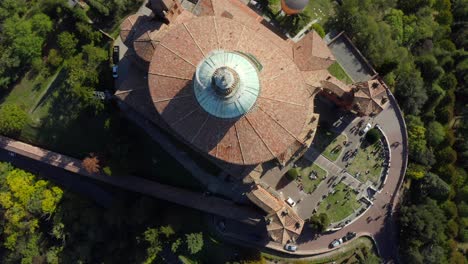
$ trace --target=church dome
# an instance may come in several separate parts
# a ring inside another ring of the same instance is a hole
[[[252,165],[289,155],[302,141],[313,110],[313,101],[301,73],[290,57],[264,35],[232,19],[206,16],[170,28],[155,49],[148,71],[148,86],[153,106],[144,109],[146,116],[157,116],[179,137],[196,150],[226,163],[241,165]]]
[[[195,76],[194,86],[196,99],[202,108],[210,114],[220,118],[235,118],[244,115],[253,107],[260,92],[260,83],[257,70],[247,57],[236,52],[230,52],[218,50],[213,52],[208,56],[198,65]]]
[[[289,15],[300,13],[301,11],[305,9],[309,2],[309,0],[282,0],[281,2],[282,10]]]

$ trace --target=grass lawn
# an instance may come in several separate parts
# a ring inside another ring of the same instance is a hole
[[[314,148],[320,152],[324,156],[330,160],[333,161],[337,160],[343,150],[343,142],[348,138],[343,134],[338,135],[333,132],[319,127],[319,128],[315,137],[313,143]]]
[[[181,255],[177,257],[179,258],[179,259],[182,263],[187,264],[195,264],[199,263],[199,262],[192,259],[188,257]]]
[[[322,25],[326,24],[326,23],[331,16],[333,16],[334,12],[334,2],[336,1],[328,0],[312,0],[314,1],[309,1],[308,5],[305,9],[304,12],[306,12],[310,16],[312,20],[317,19],[318,19],[318,23]]]
[[[356,196],[355,192],[342,183],[340,183],[334,188],[335,193],[329,195],[320,203],[317,214],[323,213],[327,213],[332,223],[337,222],[345,218],[350,215],[361,206],[360,202],[356,200]]]
[[[352,84],[353,82],[352,80],[341,66],[338,62],[335,62],[328,68],[328,72],[335,77],[340,80],[346,83],[347,84]]]
[[[27,112],[30,112],[35,106],[46,91],[49,86],[53,81],[57,75],[56,73],[46,77],[44,77],[45,71],[35,74],[30,71],[25,76],[16,86],[14,86],[10,93],[1,100],[1,104],[14,104],[19,106]]]
[[[368,146],[364,140],[356,156],[352,161],[350,165],[347,170],[352,175],[364,183],[368,180],[372,182],[375,186],[379,184],[382,170],[382,165],[383,159],[379,156],[384,155],[384,152],[381,141],[378,141],[372,145]],[[368,174],[366,174],[366,170],[370,170]]]
[[[323,169],[314,163],[311,164],[311,162],[305,159],[301,159],[301,161],[297,163],[299,171],[300,171],[300,180],[303,186],[305,192],[310,194],[311,193],[315,190],[322,180],[326,178],[327,174],[327,171]],[[313,180],[309,178],[309,177],[313,171],[317,178]]]

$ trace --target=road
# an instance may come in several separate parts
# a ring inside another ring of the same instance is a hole
[[[401,142],[398,146],[391,149],[391,165],[387,180],[381,192],[376,193],[373,206],[368,210],[357,220],[339,231],[323,234],[315,239],[312,231],[305,227],[298,241],[298,251],[289,254],[298,256],[322,254],[339,248],[331,249],[327,248],[332,240],[343,237],[348,231],[356,232],[358,236],[371,236],[377,244],[377,248],[381,257],[385,263],[397,263],[398,255],[397,232],[394,221],[393,215],[397,202],[398,204],[399,191],[406,167],[407,158],[406,153],[406,135],[404,122],[398,109],[393,107],[397,104],[391,100],[393,104],[389,104],[385,110],[374,119],[374,124],[379,124],[384,132],[390,144],[397,142]],[[280,243],[269,242],[263,246],[261,242],[256,245],[284,252],[283,247]],[[242,237],[241,227],[230,238],[238,241],[242,240],[250,242],[248,236]],[[225,236],[230,236],[226,232]]]

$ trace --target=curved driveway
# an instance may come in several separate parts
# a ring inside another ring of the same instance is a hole
[[[332,240],[343,237],[349,231],[356,232],[358,236],[369,235],[376,241],[379,253],[385,263],[391,263],[396,262],[398,254],[396,231],[393,215],[396,204],[398,201],[398,193],[403,179],[407,161],[406,154],[406,136],[405,125],[400,113],[393,98],[390,103],[374,120],[374,124],[379,124],[387,137],[390,144],[399,142],[398,146],[391,149],[391,165],[386,183],[380,193],[376,193],[374,203],[374,205],[357,220],[353,223],[336,232],[322,235],[316,239],[313,239],[311,230],[304,229],[303,233],[298,242],[299,248],[294,254],[297,255],[308,255],[319,254],[331,251],[328,246]],[[282,251],[282,245],[271,242],[266,246],[268,247]]]

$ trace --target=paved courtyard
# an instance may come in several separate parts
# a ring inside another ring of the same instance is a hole
[[[319,150],[314,147],[315,142],[313,142],[311,147],[305,154],[302,162],[296,162],[296,164],[315,164],[327,172],[325,178],[321,181],[313,192],[309,194],[302,190],[300,182],[288,180],[286,176],[280,177],[273,177],[273,175],[267,175],[261,178],[265,183],[274,188],[286,199],[290,197],[297,202],[295,209],[301,218],[306,219],[310,217],[317,209],[323,199],[333,192],[336,185],[341,182],[357,193],[356,199],[359,201],[364,197],[370,200],[368,196],[368,188],[373,185],[370,181],[362,182],[348,172],[347,168],[349,164],[352,164],[354,156],[344,157],[350,153],[356,153],[363,141],[363,136],[358,132],[369,122],[374,126],[375,122],[373,118],[365,117],[359,117],[339,109],[332,103],[318,96],[315,100],[320,117],[319,129],[326,129],[336,133],[336,136],[345,135],[347,139],[346,144],[339,143],[342,147],[339,155],[336,161],[332,161],[321,154]],[[350,221],[363,210],[368,207],[368,203],[361,202],[362,206],[340,222],[332,223],[332,227],[343,224]],[[373,186],[374,190],[378,186]]]
[[[346,72],[351,78],[355,82],[362,82],[367,81],[371,79],[373,75],[372,71],[352,47],[350,43],[341,36],[329,45],[329,47],[336,59]]]

